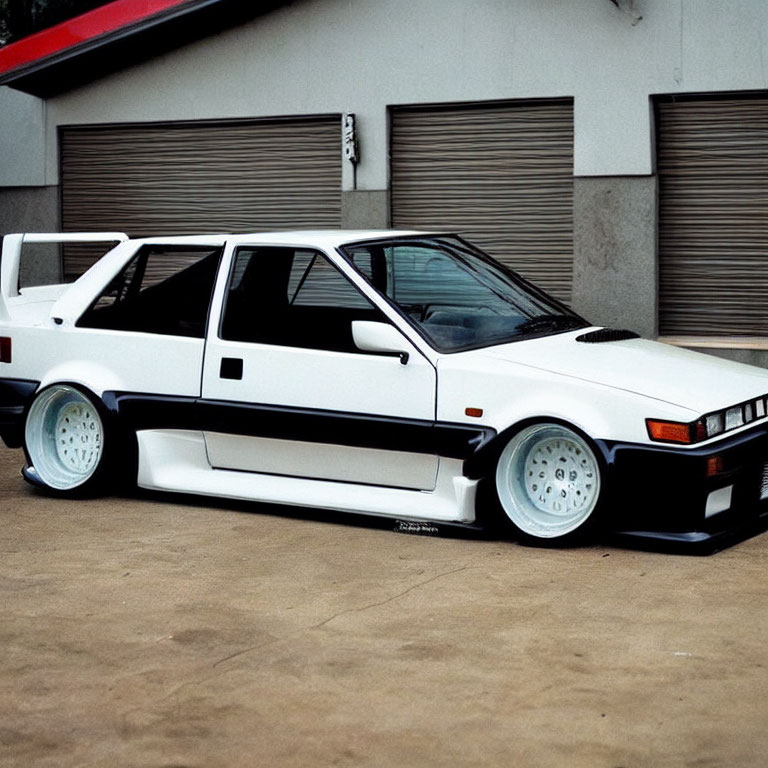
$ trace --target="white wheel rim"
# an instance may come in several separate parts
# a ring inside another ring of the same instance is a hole
[[[75,474],[88,475],[98,462],[101,446],[101,424],[95,409],[91,405],[78,402],[69,402],[59,410],[54,430],[56,451],[59,461]]]
[[[583,525],[594,511],[600,492],[600,471],[595,455],[584,439],[571,430],[556,424],[540,424],[526,428],[512,438],[499,459],[496,476],[497,491],[503,508],[510,519],[521,531],[534,537],[553,538],[571,533]]]
[[[70,490],[83,484],[92,476],[98,467],[103,449],[103,426],[101,418],[96,408],[85,395],[73,387],[65,385],[56,385],[43,391],[34,401],[28,414],[25,430],[25,440],[31,462],[40,478],[49,487],[59,490]]]

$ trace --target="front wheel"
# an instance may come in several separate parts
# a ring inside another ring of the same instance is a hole
[[[500,455],[496,470],[495,484],[498,500],[505,514],[523,541],[545,543],[565,542],[582,533],[593,523],[601,492],[601,475],[598,460],[586,440],[574,431],[560,424],[542,423],[526,427],[512,437]]]
[[[105,463],[105,426],[100,409],[89,396],[73,385],[57,384],[44,389],[37,395],[28,412],[25,427],[25,448],[30,465],[34,468],[36,477],[48,489],[60,493],[91,490],[102,474]]]

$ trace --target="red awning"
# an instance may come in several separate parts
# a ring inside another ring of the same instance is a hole
[[[0,49],[0,75],[11,72],[34,62],[39,62],[61,52],[142,21],[161,12],[186,4],[190,0],[115,0],[105,5],[14,42]]]
[[[124,68],[269,13],[284,4],[287,0],[261,0],[257,3],[240,0],[114,0],[105,5],[17,41],[0,49],[0,84],[45,98],[67,91]]]

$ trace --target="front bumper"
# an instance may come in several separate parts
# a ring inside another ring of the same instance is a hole
[[[761,531],[768,525],[768,425],[761,425],[702,447],[690,449],[596,441],[606,465],[607,492],[605,502],[606,526],[624,540],[652,540],[663,546],[712,551]]]
[[[23,427],[26,410],[40,384],[38,381],[15,379],[0,379],[0,436],[8,447],[13,448],[21,447],[23,443]]]

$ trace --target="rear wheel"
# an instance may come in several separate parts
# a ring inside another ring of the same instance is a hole
[[[25,428],[25,447],[28,459],[37,479],[48,489],[63,493],[75,491],[82,492],[93,489],[102,474],[105,463],[105,426],[100,407],[85,393],[72,385],[57,384],[39,392],[28,411]]]
[[[574,431],[560,424],[542,423],[529,426],[514,435],[500,455],[496,470],[495,483],[498,500],[509,521],[518,533],[521,539],[530,543],[564,543],[577,537],[593,524],[601,490],[601,474],[597,457],[585,439]]]

